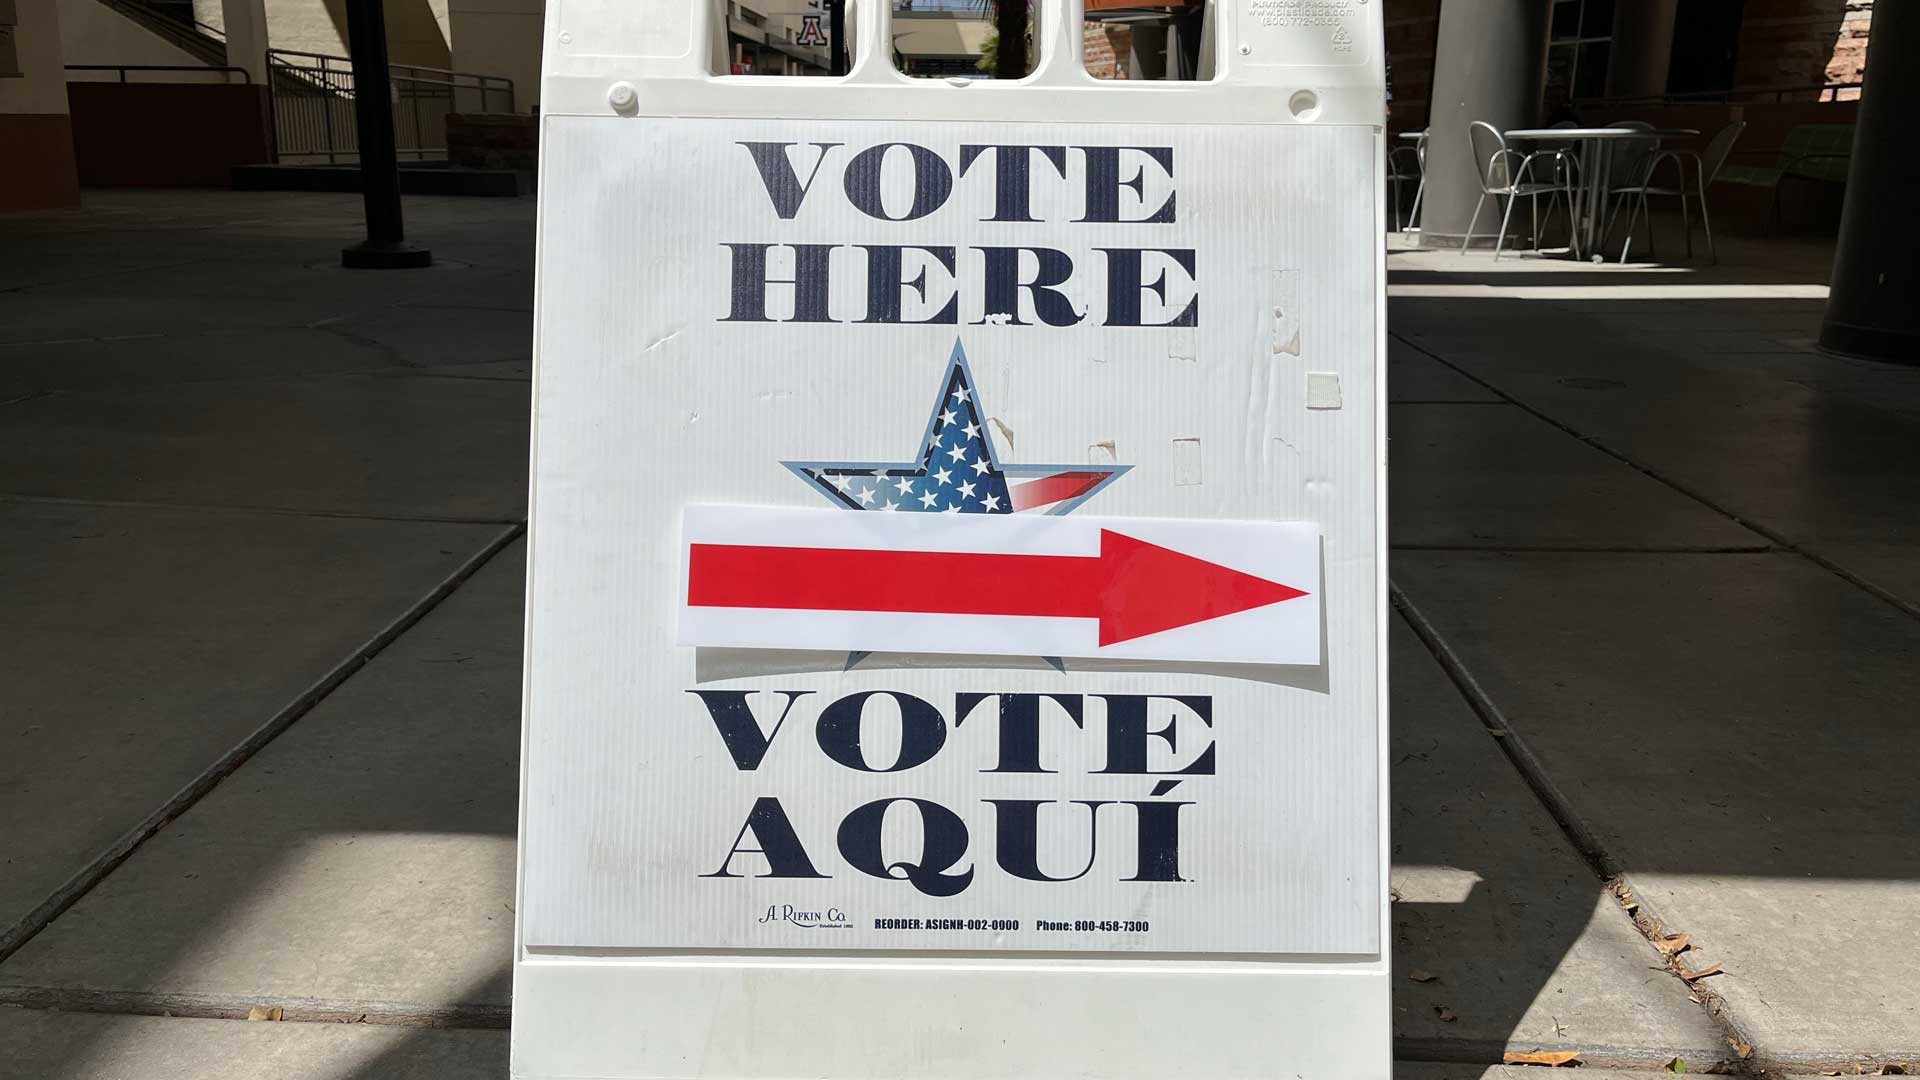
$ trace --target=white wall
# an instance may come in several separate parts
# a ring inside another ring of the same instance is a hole
[[[338,3],[330,5],[320,0],[266,0],[269,46],[276,48],[343,56],[347,55],[344,14]]]
[[[268,45],[273,48],[347,57],[344,0],[265,0]],[[448,0],[384,0],[390,62],[444,68],[450,65]],[[224,30],[223,0],[195,0],[195,19]]]
[[[529,113],[537,103],[540,83],[541,48],[544,30],[544,0],[449,0],[453,69],[512,78],[515,90],[515,112]]]
[[[447,0],[384,0],[389,55],[392,62],[440,68],[457,67],[451,63],[448,34]]]
[[[193,17],[197,21],[225,31],[224,13],[222,0],[193,0]]]

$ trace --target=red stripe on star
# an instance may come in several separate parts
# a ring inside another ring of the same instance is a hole
[[[1011,486],[1009,492],[1012,508],[1016,512],[1056,503],[1082,495],[1094,488],[1110,474],[1106,472],[1087,472],[1075,471],[1058,473]]]

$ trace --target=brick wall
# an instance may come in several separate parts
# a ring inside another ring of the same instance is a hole
[[[1428,120],[1440,4],[1440,0],[1385,0],[1383,10],[1386,58],[1390,66],[1389,128],[1394,132],[1425,129]]]
[[[1813,86],[1826,82],[1859,82],[1863,72],[1873,0],[1747,0],[1736,49],[1734,86],[1741,87]],[[1842,97],[1857,97],[1856,90]]]
[[[489,113],[449,113],[446,117],[446,143],[449,163],[455,167],[516,170],[531,175],[537,173],[539,129],[537,117],[529,115]]]
[[[1086,23],[1083,32],[1084,52],[1086,68],[1096,78],[1125,80],[1128,76],[1128,57],[1130,49],[1131,30],[1125,26],[1091,21]]]

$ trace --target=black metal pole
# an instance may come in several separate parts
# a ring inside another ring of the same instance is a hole
[[[1915,267],[1915,244],[1920,242],[1920,226],[1914,215],[1913,197],[1920,153],[1909,132],[1915,109],[1920,108],[1920,66],[1912,62],[1920,42],[1920,11],[1911,3],[1879,4],[1869,35],[1866,71],[1858,111],[1827,309],[1819,341],[1828,350],[1880,360],[1920,365],[1920,274]]]
[[[407,244],[404,240],[387,50],[382,0],[346,0],[361,177],[364,195],[367,240],[342,251],[342,265],[351,268],[419,268],[431,265],[431,251]]]
[[[831,58],[830,74],[837,76],[848,74],[847,52],[845,38],[845,0],[827,0],[829,13],[829,46]]]
[[[1029,0],[998,0],[995,10],[997,50],[994,78],[1011,80],[1023,78],[1028,72],[1027,42],[1029,18]]]

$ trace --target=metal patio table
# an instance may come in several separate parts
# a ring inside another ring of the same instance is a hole
[[[1506,140],[1518,142],[1566,142],[1579,144],[1579,177],[1572,219],[1575,224],[1575,249],[1595,262],[1604,261],[1600,250],[1606,218],[1604,211],[1613,150],[1620,142],[1698,136],[1699,130],[1679,128],[1651,130],[1621,127],[1516,128],[1503,133]]]

